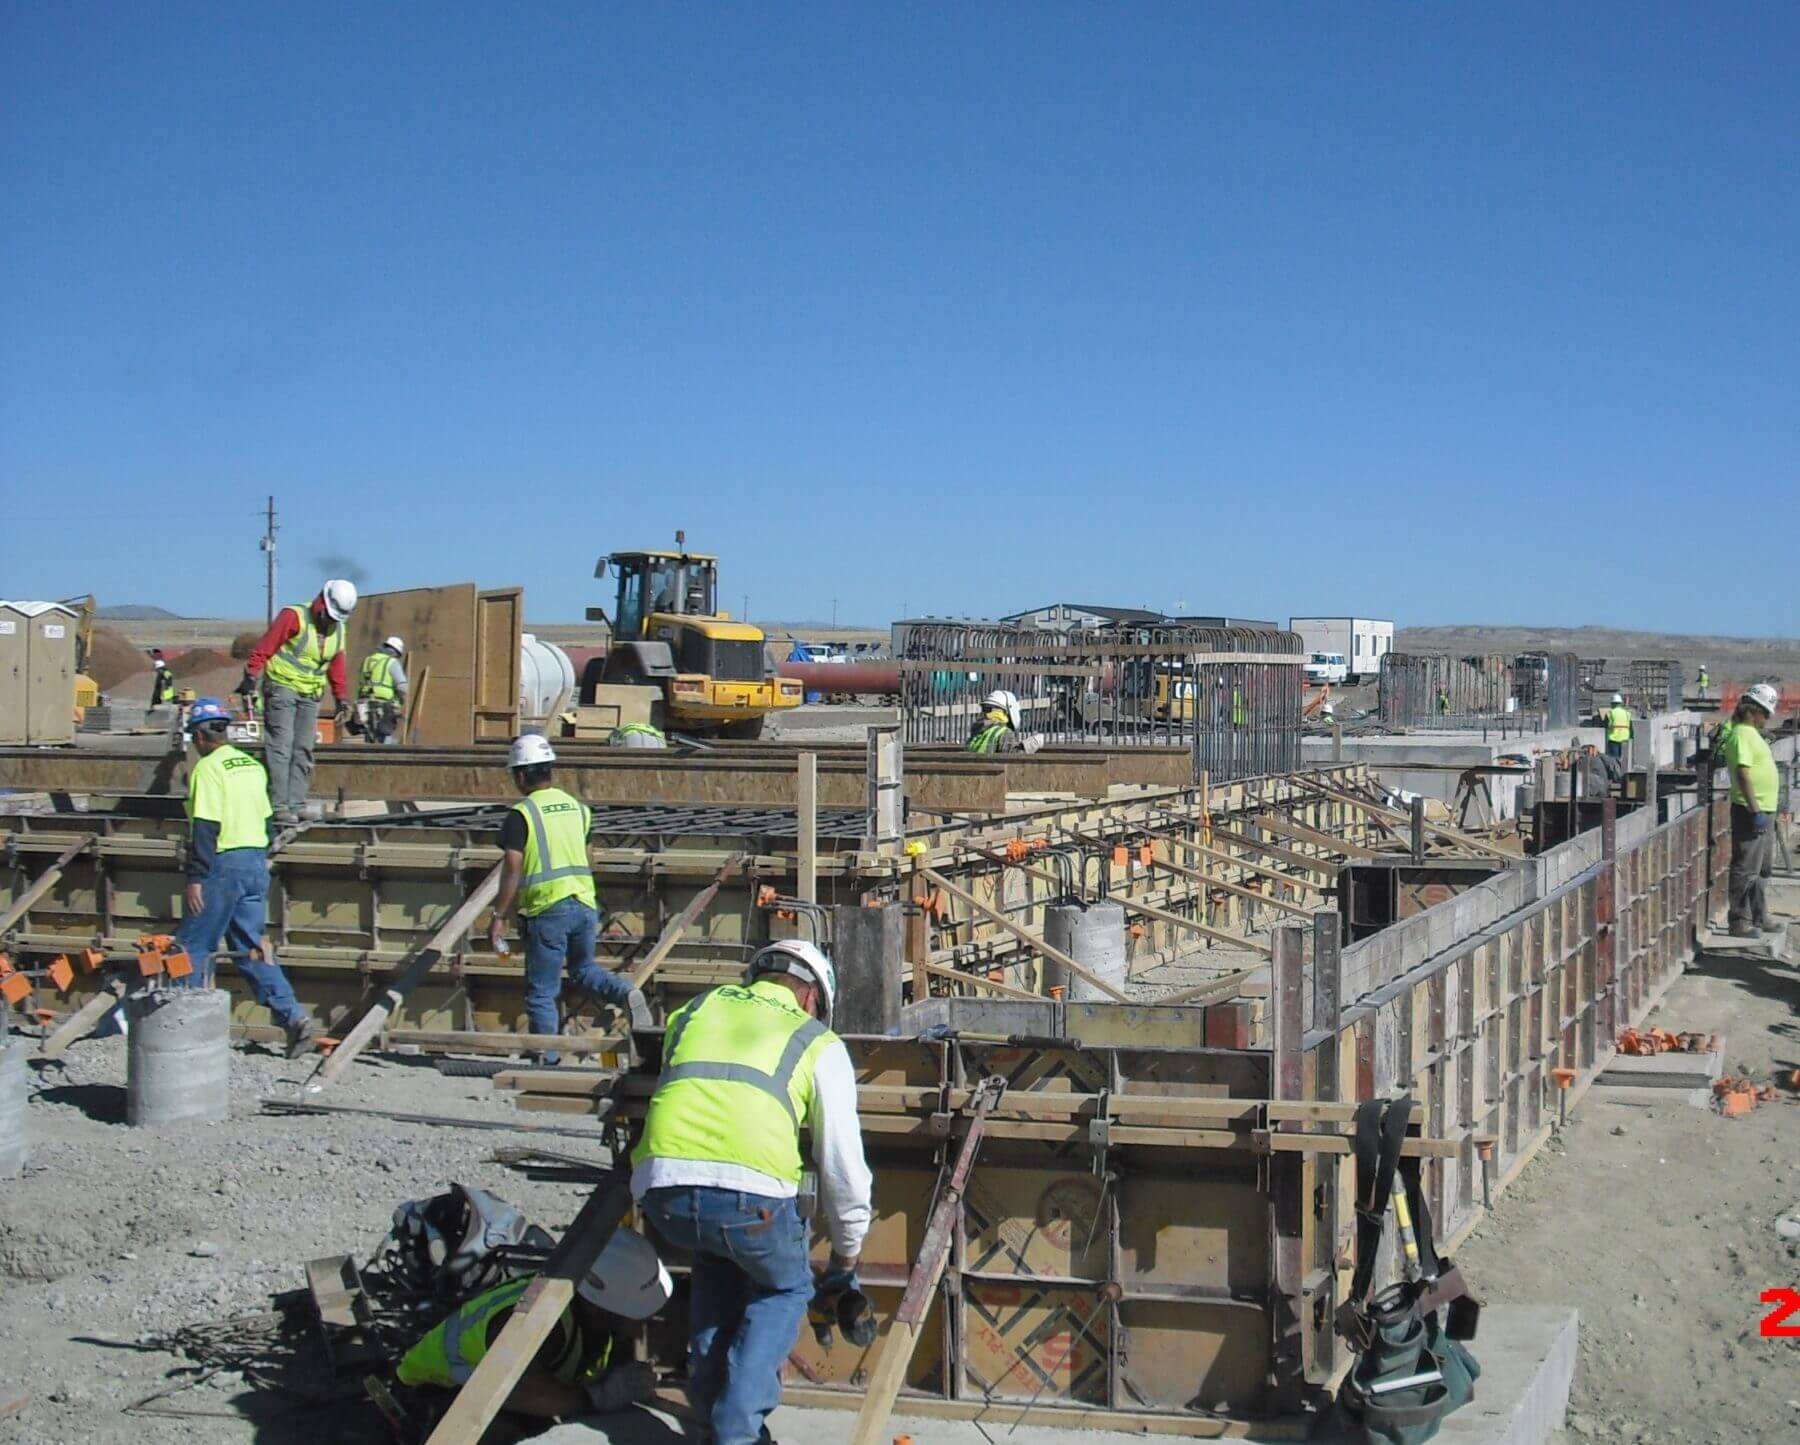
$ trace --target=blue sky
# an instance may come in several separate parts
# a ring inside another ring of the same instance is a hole
[[[0,596],[97,592],[201,615],[261,613],[260,502],[278,496],[287,595],[311,590],[324,557],[352,557],[378,589],[459,580],[525,585],[532,616],[572,618],[598,596],[593,556],[672,537],[723,554],[725,597],[765,617],[889,620],[902,610],[988,615],[1061,597],[1252,616],[1351,610],[1413,622],[1586,623],[1755,634],[1800,634],[1792,545],[1800,435],[1800,126],[1795,125],[1800,6],[1134,5],[71,4],[8,0],[0,26]],[[1761,571],[1741,559],[1745,531],[1762,544]]]

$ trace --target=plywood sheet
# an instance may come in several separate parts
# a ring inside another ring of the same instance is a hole
[[[1000,1398],[1103,1405],[1108,1403],[1108,1341],[1110,1333],[1110,1308],[1094,1290],[1039,1285],[1022,1281],[1016,1284],[964,1278],[964,1331],[962,1361],[965,1373],[964,1394]]]
[[[413,734],[402,741],[429,745],[465,746],[474,741],[477,593],[473,583],[365,595],[350,618],[348,667],[353,681],[365,657],[389,635],[400,635],[406,646],[404,664],[411,692],[417,692],[428,671],[429,675]]]
[[[901,1287],[864,1284],[864,1288],[882,1328],[874,1344],[863,1350],[847,1343],[835,1329],[824,1347],[818,1343],[810,1327],[803,1327],[787,1362],[789,1382],[862,1388],[870,1377],[888,1341],[889,1326],[897,1310],[902,1292]],[[944,1357],[943,1294],[938,1293],[929,1306],[906,1375],[905,1388],[927,1391],[940,1397],[944,1392]]]
[[[473,735],[476,741],[507,741],[518,733],[523,609],[523,589],[518,587],[479,592],[476,599],[475,649],[473,695]]]
[[[1262,1310],[1198,1302],[1127,1300],[1119,1305],[1121,1332],[1121,1406],[1244,1412],[1260,1405],[1268,1363],[1267,1319]]]
[[[1251,1181],[1208,1178],[1200,1188],[1192,1178],[1126,1177],[1119,1185],[1121,1281],[1130,1285],[1202,1285],[1242,1292],[1264,1290],[1268,1275],[1267,1197]]]

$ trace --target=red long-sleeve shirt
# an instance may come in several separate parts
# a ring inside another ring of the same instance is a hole
[[[265,633],[251,651],[245,667],[250,678],[260,679],[271,657],[300,631],[300,625],[290,608],[283,608]],[[345,650],[341,648],[328,665],[327,680],[335,699],[340,702],[348,700]],[[319,622],[320,614],[316,603],[310,605],[316,627]]]

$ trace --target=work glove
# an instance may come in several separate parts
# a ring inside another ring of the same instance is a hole
[[[1045,741],[1042,735],[1034,733],[1023,737],[1021,745],[1023,751],[1027,754],[1035,754],[1043,748]]]
[[[1764,812],[1758,812],[1752,815],[1752,831],[1759,836],[1766,832],[1770,826],[1771,814]]]
[[[243,674],[235,688],[235,694],[249,700],[254,695],[258,684],[247,669]]]
[[[875,1341],[877,1326],[872,1306],[861,1290],[856,1271],[827,1271],[816,1282],[814,1295],[808,1305],[808,1318],[820,1347],[829,1347],[831,1329],[835,1325],[849,1344],[864,1349]]]
[[[346,726],[355,719],[355,709],[351,703],[340,699],[337,704],[334,716],[337,723]]]
[[[592,1409],[598,1414],[621,1413],[635,1403],[646,1403],[655,1397],[657,1382],[652,1364],[641,1361],[633,1361],[608,1371],[599,1379],[589,1383],[583,1388]]]

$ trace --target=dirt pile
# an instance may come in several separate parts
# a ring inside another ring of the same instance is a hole
[[[86,671],[102,692],[111,691],[130,678],[150,670],[150,663],[146,654],[113,629],[97,625],[93,631]]]
[[[232,664],[232,658],[224,653],[204,648],[194,648],[171,660],[169,665],[171,673],[178,679],[188,679],[230,668]]]

